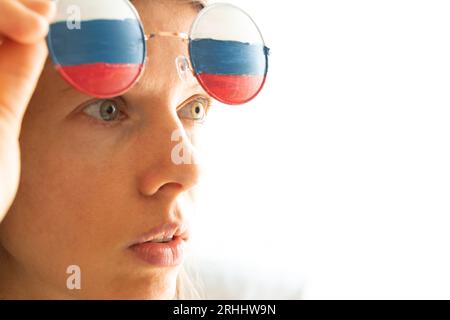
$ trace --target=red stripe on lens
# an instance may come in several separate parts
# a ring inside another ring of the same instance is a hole
[[[257,96],[261,90],[265,82],[266,76],[244,75],[227,75],[205,74],[198,74],[197,77],[205,90],[213,97],[223,103],[233,105],[239,105],[248,102]]]
[[[129,90],[137,81],[143,69],[143,65],[137,64],[116,64],[97,63],[93,64],[89,64],[72,66],[57,66],[57,69],[68,82],[78,90],[88,95],[97,97],[98,98],[109,98],[118,96]]]

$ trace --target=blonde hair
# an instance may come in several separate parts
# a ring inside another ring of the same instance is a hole
[[[207,298],[206,296],[203,282],[199,275],[198,271],[193,268],[188,268],[185,264],[181,268],[177,278],[176,291],[175,300],[203,300]]]

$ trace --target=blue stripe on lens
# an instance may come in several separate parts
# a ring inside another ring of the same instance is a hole
[[[94,20],[82,21],[80,29],[69,30],[65,22],[60,22],[51,24],[48,39],[50,52],[55,63],[64,66],[69,66],[98,63],[121,64],[140,64],[144,63],[146,52],[145,40],[142,28],[138,20],[130,19],[124,20]]]
[[[204,73],[222,75],[266,75],[267,71],[267,56],[268,52],[266,47],[261,44],[252,44],[235,41],[227,41],[211,39],[190,39],[190,53],[194,71],[198,74]]]

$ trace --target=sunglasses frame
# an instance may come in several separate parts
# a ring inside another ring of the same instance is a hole
[[[242,9],[234,5],[227,3],[215,3],[204,7],[197,15],[190,28],[189,33],[184,32],[162,31],[157,31],[146,33],[142,20],[135,6],[129,0],[125,0],[129,7],[133,12],[140,27],[144,48],[142,67],[139,73],[131,84],[123,91],[115,92],[113,96],[118,96],[126,93],[139,81],[145,72],[146,67],[148,60],[148,41],[160,37],[166,37],[179,39],[188,44],[189,58],[182,54],[176,58],[175,62],[180,79],[186,76],[186,66],[192,74],[207,93],[213,98],[223,103],[230,105],[240,105],[248,102],[254,99],[260,92],[263,89],[268,71],[268,62],[269,48],[265,47],[265,42],[262,34],[258,26],[249,14]],[[257,92],[249,98],[238,103],[233,103],[222,98],[213,92],[203,81],[197,73],[196,68],[192,59],[192,41],[191,36],[197,25],[201,20],[202,16],[210,10],[218,6],[232,8],[241,12],[251,21],[260,37],[264,49],[266,69],[264,73],[264,78]],[[61,73],[61,76],[79,91],[86,94],[100,98],[110,98],[110,95],[105,94],[104,96],[87,92],[65,75]],[[181,58],[183,58],[184,66],[180,65]],[[50,46],[48,51],[53,52]],[[2,39],[0,35],[0,46]]]

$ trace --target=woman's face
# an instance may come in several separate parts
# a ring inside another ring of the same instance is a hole
[[[178,55],[188,55],[186,43],[174,38],[156,38],[148,42],[149,55],[145,73],[137,85],[125,95],[102,106],[103,100],[96,100],[77,92],[61,79],[48,62],[24,120],[20,139],[22,156],[20,187],[15,201],[0,228],[0,287],[2,296],[37,298],[106,298],[169,299],[174,297],[180,265],[162,266],[145,262],[130,248],[142,235],[167,222],[189,225],[188,216],[179,208],[180,199],[197,184],[199,169],[195,159],[181,164],[173,159],[173,153],[181,144],[186,155],[192,151],[192,137],[200,120],[203,106],[207,109],[209,98],[193,78],[184,82],[179,79],[174,62]],[[147,33],[155,31],[188,31],[198,12],[193,4],[179,0],[161,1],[135,0],[134,4],[139,12]],[[80,266],[81,291],[67,289],[67,268],[73,265]],[[192,98],[198,98],[205,103],[191,103]]]

